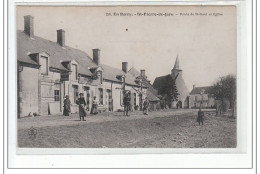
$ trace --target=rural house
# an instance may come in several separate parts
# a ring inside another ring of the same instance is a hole
[[[146,92],[147,88],[140,80],[136,78],[128,72],[128,62],[122,62],[122,69],[117,69],[101,63],[100,49],[93,49],[93,58],[84,52],[70,47],[65,44],[65,31],[61,29],[57,31],[57,42],[53,42],[34,35],[34,17],[29,15],[24,17],[24,31],[17,30],[17,108],[18,118],[29,115],[35,114],[39,115],[58,114],[63,111],[63,98],[68,95],[72,103],[71,112],[74,113],[78,111],[78,107],[75,103],[79,96],[79,93],[83,93],[87,104],[90,110],[92,99],[96,95],[98,102],[98,111],[115,111],[123,109],[123,99],[124,91],[130,91],[133,96],[137,96],[134,99],[139,106],[146,96]]]
[[[215,107],[215,102],[214,95],[210,92],[213,87],[214,86],[197,87],[196,88],[194,84],[193,87],[193,88],[191,92],[190,91],[189,102],[189,108],[200,108],[200,105],[203,108],[211,108]]]
[[[131,74],[137,79],[141,80],[143,84],[147,87],[147,97],[150,103],[149,108],[151,110],[155,110],[160,108],[160,99],[156,96],[158,95],[158,91],[154,88],[150,81],[148,80],[144,70],[143,68],[140,72],[133,67],[128,71]]]

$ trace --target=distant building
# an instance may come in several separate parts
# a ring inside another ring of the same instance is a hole
[[[213,108],[215,105],[215,101],[214,96],[215,95],[211,94],[211,90],[213,87],[214,86],[197,87],[196,88],[194,84],[193,87],[193,88],[191,92],[190,91],[189,102],[189,108],[200,108],[198,107],[202,106],[202,108]]]
[[[103,111],[115,111],[123,109],[123,96],[125,91],[130,91],[135,102],[141,105],[140,101],[143,101],[146,96],[146,86],[141,84],[139,79],[128,73],[128,62],[122,62],[122,70],[101,64],[100,49],[93,49],[93,58],[84,52],[70,47],[65,44],[65,31],[61,29],[57,31],[57,42],[53,42],[34,35],[34,27],[33,16],[28,15],[24,17],[24,31],[17,31],[17,111],[18,117],[26,116],[35,113],[38,115],[61,114],[63,110],[63,98],[68,95],[72,103],[71,112],[75,113],[79,110],[76,101],[79,97],[79,93],[83,93],[89,109],[91,109],[91,103],[95,95],[98,101],[98,110]]]
[[[147,96],[150,102],[150,110],[155,110],[160,108],[160,99],[156,96],[158,95],[158,91],[156,90],[148,79],[145,73],[145,71],[143,68],[140,72],[133,67],[128,71],[131,74],[137,79],[141,80],[142,84],[146,86],[147,88]]]
[[[158,94],[162,96],[165,96],[170,95],[170,94],[166,92],[170,90],[167,88],[173,88],[174,84],[175,83],[177,90],[179,94],[178,97],[178,101],[173,101],[170,105],[171,108],[176,108],[178,102],[178,107],[181,108],[189,108],[189,100],[188,102],[189,91],[186,85],[182,76],[182,71],[179,66],[179,60],[178,56],[177,56],[174,67],[171,71],[171,74],[169,74],[165,76],[157,77],[154,82],[153,85],[158,91]]]

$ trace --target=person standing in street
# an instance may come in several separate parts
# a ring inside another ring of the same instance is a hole
[[[79,112],[80,122],[82,118],[82,121],[87,121],[85,120],[84,120],[84,116],[85,118],[87,114],[86,113],[85,108],[86,104],[83,93],[80,93],[79,97],[80,95],[80,97],[77,101],[76,103],[79,105]]]
[[[96,115],[98,113],[97,109],[98,103],[96,99],[96,96],[93,97],[93,98],[91,110],[90,114],[92,114]]]
[[[200,124],[198,125],[202,124],[203,126],[204,118],[204,113],[201,109],[201,107],[198,112],[197,122]]]
[[[64,106],[63,115],[65,116],[69,116],[69,115],[71,111],[71,102],[68,95],[67,94],[63,102],[64,104],[63,108]]]
[[[144,102],[143,105],[143,113],[144,115],[148,115],[149,101],[147,97],[146,97]]]
[[[129,116],[128,111],[129,113],[131,99],[129,93],[130,92],[126,92],[124,98],[123,98],[124,112],[124,116]]]

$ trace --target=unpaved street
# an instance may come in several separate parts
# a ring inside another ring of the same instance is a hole
[[[206,111],[205,116],[205,124],[200,127],[196,121],[197,110],[166,110],[162,111],[151,112],[149,116],[145,116],[140,112],[131,113],[131,117],[125,117],[120,113],[104,113],[94,116],[88,116],[85,122],[79,121],[77,115],[73,115],[69,117],[59,116],[43,116],[18,119],[18,141],[19,147],[28,147],[69,148],[125,148],[151,148],[155,147],[160,148],[232,148],[236,147],[236,119],[232,118],[228,115],[223,115],[216,118],[214,111]],[[36,139],[29,139],[28,130],[32,125],[37,131]]]

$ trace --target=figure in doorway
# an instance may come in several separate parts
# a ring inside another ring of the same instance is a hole
[[[69,116],[69,115],[71,111],[71,102],[68,95],[66,95],[64,101],[63,100],[64,105],[63,108],[64,106],[63,115],[65,116]]]
[[[90,114],[92,114],[96,115],[98,112],[97,108],[98,104],[97,99],[96,101],[96,96],[93,97],[93,98],[91,110]]]

